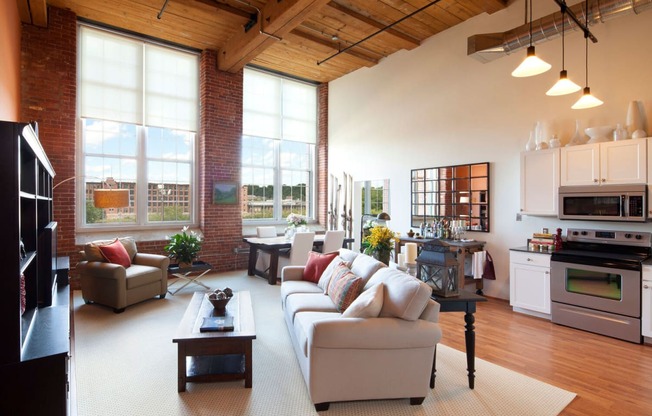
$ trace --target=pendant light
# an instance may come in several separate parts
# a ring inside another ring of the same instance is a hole
[[[596,107],[602,105],[604,102],[595,97],[591,94],[590,89],[588,85],[588,0],[585,0],[585,11],[586,23],[585,21],[586,28],[584,32],[585,42],[585,78],[586,86],[584,87],[583,94],[580,98],[571,108],[574,109],[586,109]]]
[[[562,68],[559,79],[545,94],[549,96],[559,96],[573,93],[578,91],[582,88],[567,77],[567,72],[565,69],[565,41],[564,36],[565,32],[566,8],[565,4],[561,7],[562,19]]]
[[[530,0],[529,11],[529,45],[527,49],[527,54],[526,59],[510,74],[515,77],[526,77],[538,75],[547,71],[551,68],[551,65],[537,57],[535,53],[535,48],[532,44],[532,0]],[[526,18],[527,16],[527,0],[525,0],[526,10]]]

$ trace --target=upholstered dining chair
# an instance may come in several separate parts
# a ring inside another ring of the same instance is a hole
[[[342,248],[345,236],[345,230],[327,230],[324,237],[324,242],[322,248],[322,253],[329,253],[337,251]]]
[[[270,238],[277,237],[277,232],[276,227],[272,226],[257,226],[256,229],[256,234],[258,238]],[[258,252],[256,260],[256,270],[263,270],[267,272],[269,268],[269,253],[264,253]]]
[[[276,227],[272,226],[258,226],[256,229],[257,237],[262,238],[266,238],[275,237],[277,236],[277,232]]]
[[[291,265],[306,265],[309,256],[309,252],[312,250],[315,234],[314,232],[297,232],[294,236],[289,253],[280,253],[278,261],[278,271],[277,275],[280,276],[283,267]]]

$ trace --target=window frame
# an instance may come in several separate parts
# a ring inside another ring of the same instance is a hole
[[[198,228],[200,207],[199,192],[199,165],[200,109],[201,105],[200,86],[200,75],[201,67],[198,52],[160,42],[95,25],[79,22],[78,29],[85,27],[128,39],[142,44],[166,48],[196,56],[197,62],[197,99],[195,104],[197,113],[197,123],[194,131],[189,131],[194,135],[189,163],[190,167],[190,185],[189,190],[191,203],[190,212],[190,219],[186,221],[166,221],[148,222],[149,202],[148,163],[159,159],[150,157],[146,154],[147,138],[147,128],[160,126],[149,126],[144,122],[136,125],[137,154],[135,158],[137,167],[136,174],[136,191],[133,198],[137,201],[145,201],[135,205],[136,222],[126,224],[106,223],[86,224],[86,197],[85,180],[86,160],[84,130],[84,120],[81,116],[82,48],[82,38],[81,34],[77,36],[77,47],[79,52],[77,56],[77,117],[75,178],[76,186],[75,196],[76,206],[75,213],[76,218],[75,225],[76,231],[82,235],[78,242],[85,240],[84,235],[88,235],[86,240],[94,238],[98,235],[108,235],[115,236],[115,232],[129,231],[144,239],[160,239],[173,230],[177,231],[184,226]],[[166,127],[161,127],[171,130],[179,130]]]

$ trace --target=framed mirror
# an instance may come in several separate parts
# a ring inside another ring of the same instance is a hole
[[[412,169],[411,174],[411,227],[419,229],[422,223],[428,224],[444,219],[449,221],[454,220],[466,220],[467,230],[489,232],[490,228],[489,162],[480,163],[417,169]]]

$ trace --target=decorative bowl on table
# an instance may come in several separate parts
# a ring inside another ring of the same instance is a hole
[[[233,291],[228,287],[223,290],[217,289],[211,292],[206,293],[206,297],[209,302],[213,305],[214,309],[218,312],[224,312],[228,303],[233,296]]]
[[[612,135],[614,128],[613,126],[598,126],[594,127],[590,127],[585,129],[585,133],[591,138],[587,143],[589,144],[602,142],[611,141]]]

